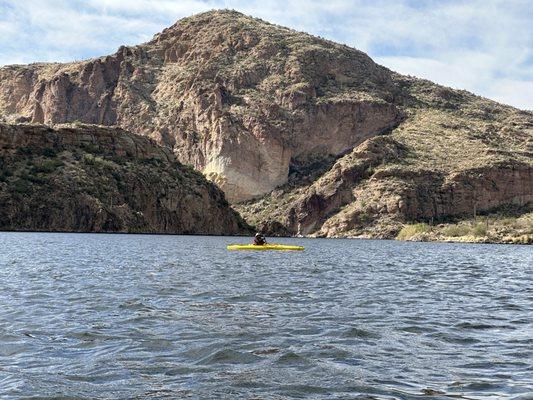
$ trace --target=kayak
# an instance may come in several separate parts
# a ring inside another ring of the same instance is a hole
[[[300,251],[305,250],[303,246],[276,244],[255,245],[253,244],[233,244],[227,246],[227,250],[262,250],[260,251],[269,250],[294,251]]]

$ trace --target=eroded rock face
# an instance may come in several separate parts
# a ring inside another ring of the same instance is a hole
[[[476,213],[483,213],[497,208],[503,205],[525,206],[533,202],[533,168],[529,165],[519,162],[507,162],[500,164],[453,173],[444,177],[429,173],[428,175],[416,176],[409,180],[400,196],[402,200],[395,204],[387,205],[383,211],[390,213],[399,212],[409,221],[436,219],[446,216],[470,216]],[[380,179],[379,175],[373,179]]]
[[[202,234],[235,234],[248,232],[248,227],[227,203],[222,192],[200,174],[177,162],[171,151],[158,145],[150,139],[132,134],[117,128],[107,128],[92,126],[66,126],[55,129],[40,125],[12,125],[0,124],[0,230],[36,230],[57,231],[179,233]]]
[[[531,153],[524,151],[495,150],[500,146],[512,145],[499,135],[484,137],[484,142],[463,140],[456,159],[450,148],[446,153],[435,141],[432,155],[424,145],[416,149],[425,151],[424,157],[436,156],[425,164],[414,154],[415,149],[403,133],[394,132],[390,135],[370,138],[346,155],[342,157],[309,185],[287,185],[256,202],[248,202],[237,208],[248,221],[271,235],[290,235],[340,237],[395,237],[403,223],[424,221],[437,223],[451,218],[468,219],[510,207],[528,212],[533,208],[533,158]],[[520,145],[527,149],[530,133]]]
[[[352,148],[367,138],[396,126],[405,115],[392,101],[396,91],[388,70],[375,64],[367,55],[356,50],[279,27],[230,11],[206,13],[182,20],[144,45],[121,48],[113,55],[78,63],[13,66],[0,69],[0,112],[10,121],[26,121],[50,124],[78,121],[92,124],[115,125],[151,137],[173,149],[181,161],[192,165],[221,186],[230,201],[239,201],[259,196],[287,182],[291,159],[302,161],[315,154],[338,155]]]

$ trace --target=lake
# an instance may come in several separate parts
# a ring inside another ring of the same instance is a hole
[[[228,252],[226,244],[250,241],[246,238],[183,236],[37,233],[0,233],[0,398],[80,399],[181,398],[216,399],[281,399],[292,398],[326,399],[533,399],[533,246],[524,246],[323,239],[280,239],[275,242],[306,245],[305,252]]]

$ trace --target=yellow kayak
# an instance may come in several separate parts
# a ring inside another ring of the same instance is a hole
[[[267,244],[263,245],[245,244],[233,244],[227,246],[227,250],[258,250],[262,251],[267,250],[271,250],[294,251],[300,251],[305,250],[303,246],[288,245],[280,244]]]

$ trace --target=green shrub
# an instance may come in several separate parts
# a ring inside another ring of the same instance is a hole
[[[12,171],[6,168],[2,168],[0,171],[0,182],[6,182],[9,177],[13,175]]]
[[[101,151],[99,147],[95,145],[86,143],[80,146],[83,150],[89,153],[95,154],[99,154]]]
[[[29,147],[20,147],[16,150],[16,154],[19,155],[27,155],[25,156],[31,155],[33,154],[33,150]]]
[[[516,228],[520,227],[520,223],[517,218],[512,217],[508,217],[500,220],[500,223],[504,226],[509,227]]]
[[[83,154],[82,158],[83,162],[90,165],[94,165],[95,163],[95,156],[91,154]]]
[[[412,224],[406,225],[401,229],[396,238],[396,239],[401,240],[407,240],[413,237],[418,234],[428,232],[432,229],[431,228],[427,223],[415,223],[417,224]]]
[[[111,157],[110,160],[117,164],[123,165],[126,164],[127,160],[126,158],[121,156],[115,155]]]
[[[44,184],[48,183],[50,181],[46,178],[47,177],[40,174],[41,175],[30,175],[28,178],[29,181],[33,183],[41,185]]]
[[[487,232],[487,226],[485,222],[478,222],[471,230],[471,234],[474,236],[486,236]]]
[[[48,159],[43,161],[39,164],[35,165],[31,168],[31,172],[35,174],[36,173],[50,173],[54,171],[58,168],[64,165],[64,164],[61,160],[55,159]]]
[[[43,148],[42,154],[43,156],[51,158],[57,156],[58,153],[57,150],[56,150],[52,148],[45,148],[44,150]]]
[[[11,187],[11,189],[15,192],[22,194],[27,194],[31,192],[31,185],[28,181],[19,179],[15,180],[17,181],[12,182]]]
[[[149,158],[144,158],[140,160],[141,165],[142,164],[149,165],[153,165],[158,166],[162,164],[163,162],[161,159],[153,157]]]
[[[373,219],[373,215],[363,211],[362,211],[357,214],[358,219],[361,224],[369,224],[371,223]]]
[[[450,225],[452,226],[445,227],[442,231],[443,235],[451,237],[456,237],[465,236],[469,234],[470,233],[470,229],[468,226],[464,225]]]
[[[113,161],[107,160],[99,156],[95,156],[92,154],[84,154],[83,156],[83,160],[86,164],[98,167],[101,167],[114,168],[116,165]]]

